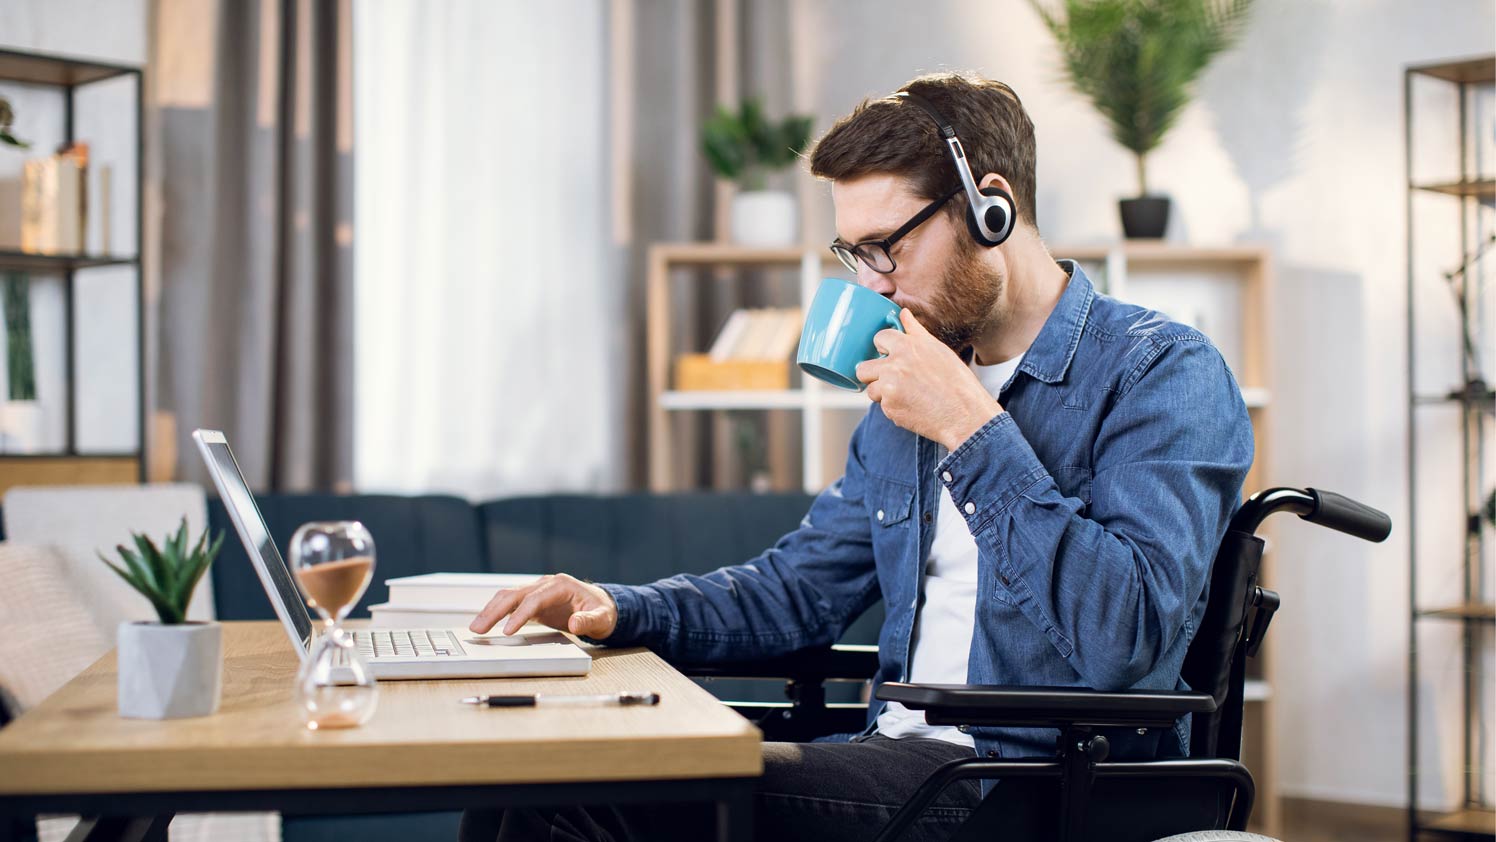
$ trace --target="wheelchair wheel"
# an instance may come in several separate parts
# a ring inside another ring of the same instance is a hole
[[[1171,836],[1164,839],[1156,840],[1156,842],[1282,842],[1275,838],[1246,832],[1214,830],[1192,832]]]

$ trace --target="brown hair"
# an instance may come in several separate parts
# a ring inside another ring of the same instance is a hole
[[[917,195],[932,200],[959,185],[959,178],[934,120],[912,103],[891,97],[863,101],[848,115],[837,121],[817,143],[810,157],[812,174],[822,179],[844,180],[878,172],[909,178]],[[1035,227],[1035,145],[1033,125],[1015,92],[1005,84],[973,75],[943,73],[920,76],[900,88],[929,101],[955,129],[977,182],[988,172],[1001,174],[1011,185],[1020,219]],[[964,203],[948,206],[965,214]]]

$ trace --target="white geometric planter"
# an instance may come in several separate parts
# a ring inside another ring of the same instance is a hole
[[[153,622],[123,622],[118,628],[118,707],[120,715],[127,718],[168,719],[210,715],[218,710],[221,694],[221,666],[222,660],[221,627],[217,622],[193,622],[177,625],[164,625]]]
[[[799,239],[797,209],[794,196],[788,192],[763,190],[740,192],[733,196],[730,214],[730,228],[733,242],[740,245],[771,247],[795,245]]]

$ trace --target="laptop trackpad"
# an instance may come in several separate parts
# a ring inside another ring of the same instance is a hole
[[[524,633],[509,635],[474,637],[469,638],[463,641],[469,644],[487,646],[525,646],[547,644],[571,644],[570,640],[560,633],[552,631],[548,632]]]

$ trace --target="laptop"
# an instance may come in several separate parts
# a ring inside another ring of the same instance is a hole
[[[350,632],[376,679],[418,679],[584,675],[589,673],[592,657],[559,631],[520,631],[513,635],[476,635],[466,629],[434,628],[426,629],[361,629]],[[310,657],[315,627],[290,571],[276,547],[222,431],[198,429],[192,435],[247,554],[274,609],[303,663]]]

